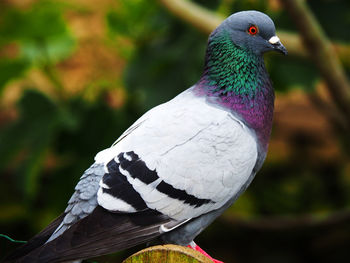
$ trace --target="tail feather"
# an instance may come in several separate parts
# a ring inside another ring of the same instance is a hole
[[[46,242],[50,237],[62,221],[65,215],[66,214],[61,214],[61,215],[51,222],[47,227],[32,238],[26,243],[23,245],[15,249],[10,255],[5,258],[5,262],[10,262],[14,261],[14,262],[18,259],[24,256],[39,247],[46,243]]]
[[[94,257],[119,251],[143,243],[150,241],[160,235],[159,226],[172,220],[153,210],[148,210],[131,214],[113,213],[106,210],[101,207],[97,207],[90,215],[82,219],[73,225],[61,235],[55,239],[47,243],[43,242],[38,246],[34,246],[33,250],[29,252],[27,248],[9,256],[5,262],[28,263],[35,262],[39,263],[52,262],[63,262]]]

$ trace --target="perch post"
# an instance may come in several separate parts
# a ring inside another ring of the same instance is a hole
[[[190,248],[176,245],[158,245],[160,246],[155,246],[144,249],[132,255],[122,262],[124,263],[214,263],[210,259],[201,254],[201,253]]]

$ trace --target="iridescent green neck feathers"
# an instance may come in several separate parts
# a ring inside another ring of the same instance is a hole
[[[212,36],[212,38],[208,45],[204,75],[205,80],[208,87],[215,88],[213,91],[214,93],[218,92],[224,94],[232,92],[236,94],[244,95],[250,97],[254,96],[262,85],[263,79],[268,78],[265,68],[263,58],[248,50],[235,45],[227,32],[220,32]]]
[[[243,122],[255,132],[261,145],[266,151],[272,124],[274,93],[264,63],[262,55],[257,54],[247,49],[235,45],[230,38],[229,32],[217,31],[210,36],[206,57],[204,73],[195,88],[197,91],[198,95],[203,95],[208,97],[210,102],[220,105],[237,116],[241,118]]]

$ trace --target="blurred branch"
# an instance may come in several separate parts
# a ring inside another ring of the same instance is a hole
[[[328,89],[333,99],[336,104],[346,117],[348,123],[350,123],[350,85],[348,81],[344,70],[340,62],[335,50],[328,39],[325,35],[317,21],[303,0],[281,0],[285,8],[289,13],[299,30],[301,34],[304,45],[327,84]]]
[[[337,107],[335,105],[323,100],[317,92],[312,92],[314,93],[307,93],[306,95],[312,104],[333,123],[332,127],[336,128],[336,131],[340,131],[342,133],[348,133],[350,128],[348,123],[346,119],[339,111]]]
[[[178,17],[194,26],[204,33],[208,34],[216,28],[225,18],[219,15],[214,12],[200,6],[199,5],[187,0],[159,0],[161,4],[167,8],[171,12]],[[285,31],[278,31],[277,34],[281,40],[288,50],[289,54],[302,57],[306,57],[308,53],[303,44],[301,39],[297,34]],[[335,51],[339,56],[344,64],[346,66],[350,68],[350,46],[342,44],[336,43],[333,46]]]
[[[186,21],[200,30],[204,33],[208,34],[216,28],[224,19],[224,18],[209,10],[200,6],[200,5],[190,2],[192,1],[180,0],[160,0],[161,4],[165,6],[169,10],[178,17]]]
[[[224,223],[227,223],[235,227],[240,228],[242,227],[264,231],[277,231],[275,230],[282,231],[299,229],[327,227],[337,226],[341,224],[350,224],[350,210],[345,210],[343,211],[335,212],[327,216],[323,217],[319,217],[312,215],[305,215],[289,217],[285,217],[279,216],[263,218],[251,220],[244,219],[231,215],[227,213],[222,215],[218,220]]]

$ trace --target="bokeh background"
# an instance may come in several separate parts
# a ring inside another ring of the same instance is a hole
[[[223,18],[236,11],[255,9],[268,13],[275,22],[280,38],[289,50],[289,56],[266,54],[266,63],[276,90],[275,117],[272,137],[266,162],[249,189],[234,205],[196,240],[209,254],[226,262],[258,263],[269,262],[345,262],[349,260],[350,228],[350,86],[345,77],[350,68],[350,2],[346,0],[310,0],[300,1],[256,0],[174,1],[126,0],[0,0],[0,233],[18,240],[27,240],[62,212],[80,176],[92,163],[96,153],[112,144],[116,138],[146,110],[173,97],[196,82],[201,73],[208,34]],[[141,247],[86,261],[91,262],[120,262]],[[19,244],[0,237],[0,259]],[[308,44],[308,38],[319,34],[322,40]],[[292,2],[298,2],[304,12],[301,16]],[[306,27],[310,21],[315,28]]]

